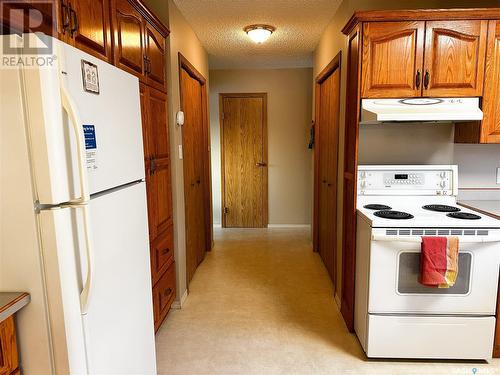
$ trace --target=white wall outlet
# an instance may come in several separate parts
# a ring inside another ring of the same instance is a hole
[[[500,167],[497,167],[496,178],[496,183],[499,184],[500,184]]]
[[[178,151],[179,159],[182,160],[183,158],[183,149],[182,145],[178,145]]]

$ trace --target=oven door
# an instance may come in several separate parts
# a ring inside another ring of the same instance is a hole
[[[421,239],[417,237],[393,236],[379,235],[372,233],[370,257],[368,312],[376,314],[404,313],[415,314],[495,315],[496,306],[500,253],[500,238],[496,237],[464,236],[459,236],[459,267],[457,280],[454,286],[450,288],[434,288],[421,285],[418,281],[420,269],[420,253]]]

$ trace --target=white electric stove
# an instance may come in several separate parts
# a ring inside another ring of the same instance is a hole
[[[489,359],[492,354],[500,255],[500,221],[457,205],[456,198],[458,191],[458,166],[436,165],[418,166],[359,166],[358,171],[355,319],[355,330],[368,357],[458,359]],[[459,270],[456,285],[448,289],[426,287],[418,283],[420,268],[420,245],[422,236],[452,236],[459,237]]]

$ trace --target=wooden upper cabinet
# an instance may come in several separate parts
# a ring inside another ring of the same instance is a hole
[[[110,21],[110,0],[72,0],[66,4],[69,6],[64,10],[69,10],[69,14],[63,14],[69,21],[68,29],[64,30],[66,36],[72,38],[72,44],[77,48],[108,62],[112,62],[111,36]]]
[[[147,74],[147,82],[148,84],[161,90],[165,90],[165,82],[166,48],[166,41],[164,36],[154,27],[148,23],[146,23],[145,33],[146,39],[146,50],[147,68],[146,66]]]
[[[480,141],[484,143],[500,143],[500,21],[489,21],[488,41],[486,63],[485,81],[483,101],[483,118],[480,136]]]
[[[114,54],[116,66],[138,76],[142,79],[145,73],[144,62],[144,53],[145,49],[144,44],[144,23],[143,18],[139,11],[127,0],[112,0],[112,14],[114,34]]]
[[[365,23],[363,28],[362,81],[362,97],[383,98],[412,97],[421,95],[422,69],[425,23],[426,22],[379,22]]]
[[[453,97],[482,96],[483,92],[484,71],[488,21],[482,20],[465,20],[461,21],[426,21],[426,30],[423,95],[433,97]]]

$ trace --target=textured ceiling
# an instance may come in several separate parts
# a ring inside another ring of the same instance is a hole
[[[312,67],[312,53],[318,42],[324,29],[333,16],[341,0],[173,0],[192,27],[209,54],[210,69],[237,68],[269,68],[292,67]],[[278,28],[264,44],[258,45],[251,41],[243,30],[246,25],[259,23],[269,24]]]

